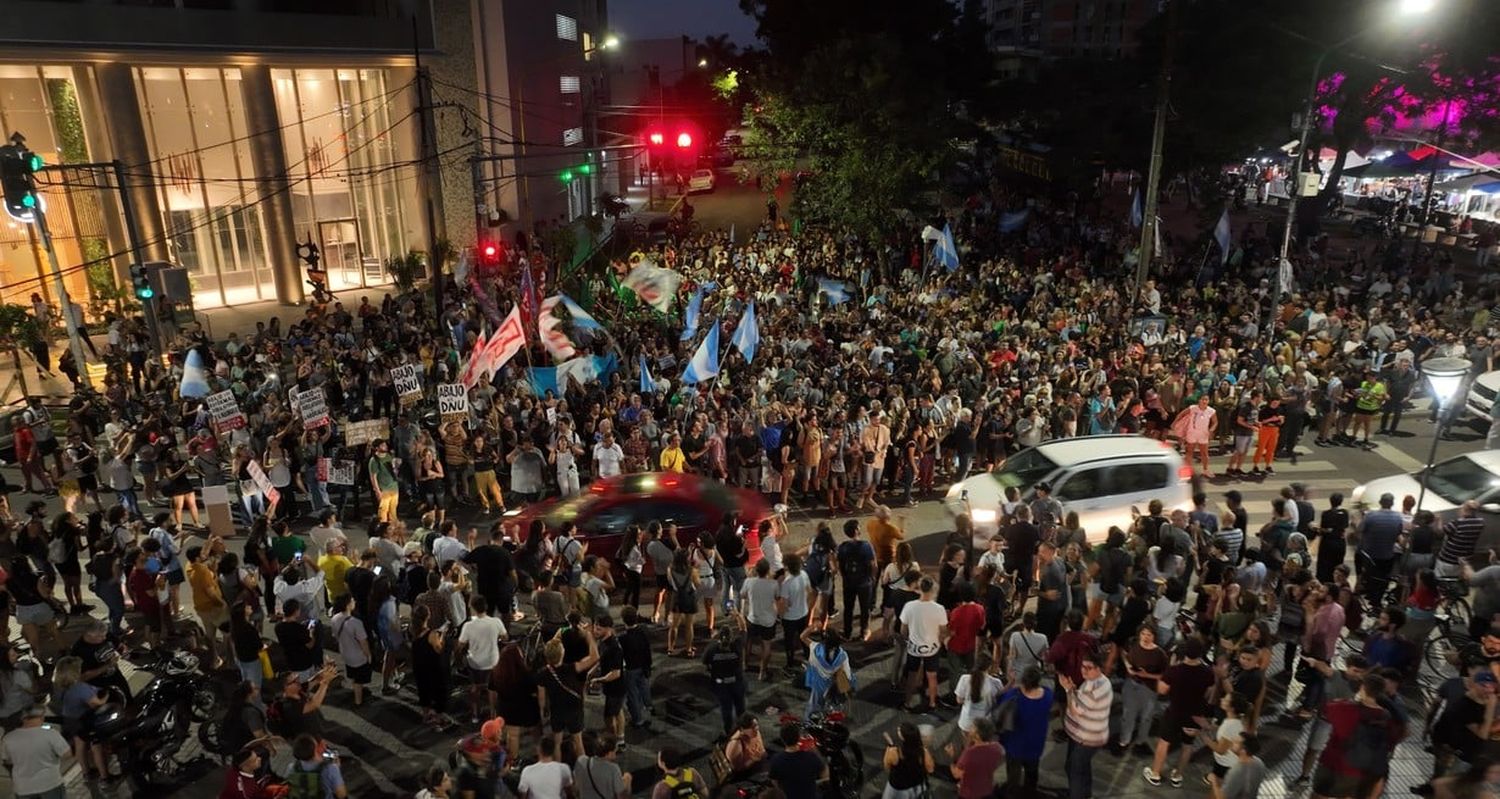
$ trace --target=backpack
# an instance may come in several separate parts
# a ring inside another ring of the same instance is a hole
[[[1374,711],[1361,708],[1359,720],[1344,750],[1347,763],[1367,776],[1383,776],[1388,768],[1392,747],[1390,724],[1391,716],[1384,710]]]
[[[828,570],[828,560],[829,550],[822,546],[815,544],[810,550],[804,564],[804,570],[808,576],[811,585],[815,588],[821,588],[829,577]]]
[[[299,763],[293,763],[286,777],[286,782],[289,789],[285,799],[324,799],[324,792],[321,780],[321,773],[324,765],[321,761],[313,771],[303,771]]]
[[[851,540],[840,545],[838,552],[838,557],[840,573],[847,585],[858,585],[868,582],[870,578],[870,547],[863,541]]]
[[[674,799],[703,799],[704,794],[699,790],[695,772],[690,769],[684,769],[681,777],[663,776],[663,782],[669,789],[668,796]]]

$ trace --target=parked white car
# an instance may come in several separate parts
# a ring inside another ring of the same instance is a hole
[[[1151,500],[1160,500],[1165,511],[1192,509],[1192,471],[1174,448],[1160,441],[1136,435],[1107,435],[1051,440],[1020,452],[1006,460],[999,470],[970,477],[950,487],[944,503],[954,516],[968,512],[973,524],[975,546],[982,546],[997,533],[1006,487],[1017,486],[1024,502],[1032,498],[1034,485],[1045,480],[1065,511],[1076,512],[1091,544],[1104,541],[1111,526],[1128,529],[1132,522],[1132,507],[1144,514]]]
[[[1479,450],[1447,458],[1434,464],[1427,476],[1427,491],[1421,503],[1421,509],[1433,512],[1442,524],[1453,518],[1464,501],[1475,500],[1479,506],[1479,515],[1486,523],[1476,550],[1479,554],[1500,545],[1500,450]],[[1351,503],[1357,509],[1377,508],[1381,494],[1391,493],[1398,508],[1404,496],[1422,496],[1423,473],[1419,471],[1411,474],[1398,474],[1374,479],[1356,487],[1351,494]]]

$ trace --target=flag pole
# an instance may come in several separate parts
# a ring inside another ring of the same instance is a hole
[[[1203,272],[1206,267],[1207,258],[1214,242],[1213,238],[1211,235],[1207,244],[1206,242],[1204,253],[1200,261],[1200,266],[1195,277],[1195,286],[1201,284]]]

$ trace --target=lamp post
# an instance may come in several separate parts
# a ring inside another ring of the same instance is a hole
[[[1272,294],[1268,299],[1264,331],[1267,341],[1273,341],[1276,311],[1286,287],[1282,285],[1283,270],[1280,265],[1288,260],[1301,189],[1301,177],[1304,167],[1318,85],[1321,79],[1323,68],[1329,56],[1335,52],[1375,31],[1387,23],[1383,22],[1363,29],[1327,47],[1320,53],[1313,66],[1308,92],[1304,102],[1297,142],[1298,149],[1288,193],[1287,216],[1272,284]],[[1397,6],[1397,15],[1403,19],[1430,13],[1438,4],[1439,0],[1400,0]]]
[[[1473,366],[1469,360],[1452,357],[1430,358],[1422,363],[1421,371],[1427,379],[1432,392],[1433,401],[1437,404],[1437,423],[1434,428],[1432,443],[1422,473],[1420,490],[1415,510],[1421,510],[1427,492],[1430,475],[1436,456],[1437,447],[1443,425],[1442,420],[1450,402],[1454,400]]]

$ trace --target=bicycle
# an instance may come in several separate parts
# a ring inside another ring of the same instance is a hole
[[[1472,609],[1467,599],[1468,587],[1462,579],[1438,579],[1440,598],[1434,613],[1434,624],[1428,633],[1424,649],[1424,660],[1429,669],[1441,679],[1457,673],[1459,655],[1472,641],[1469,631],[1472,617]]]

